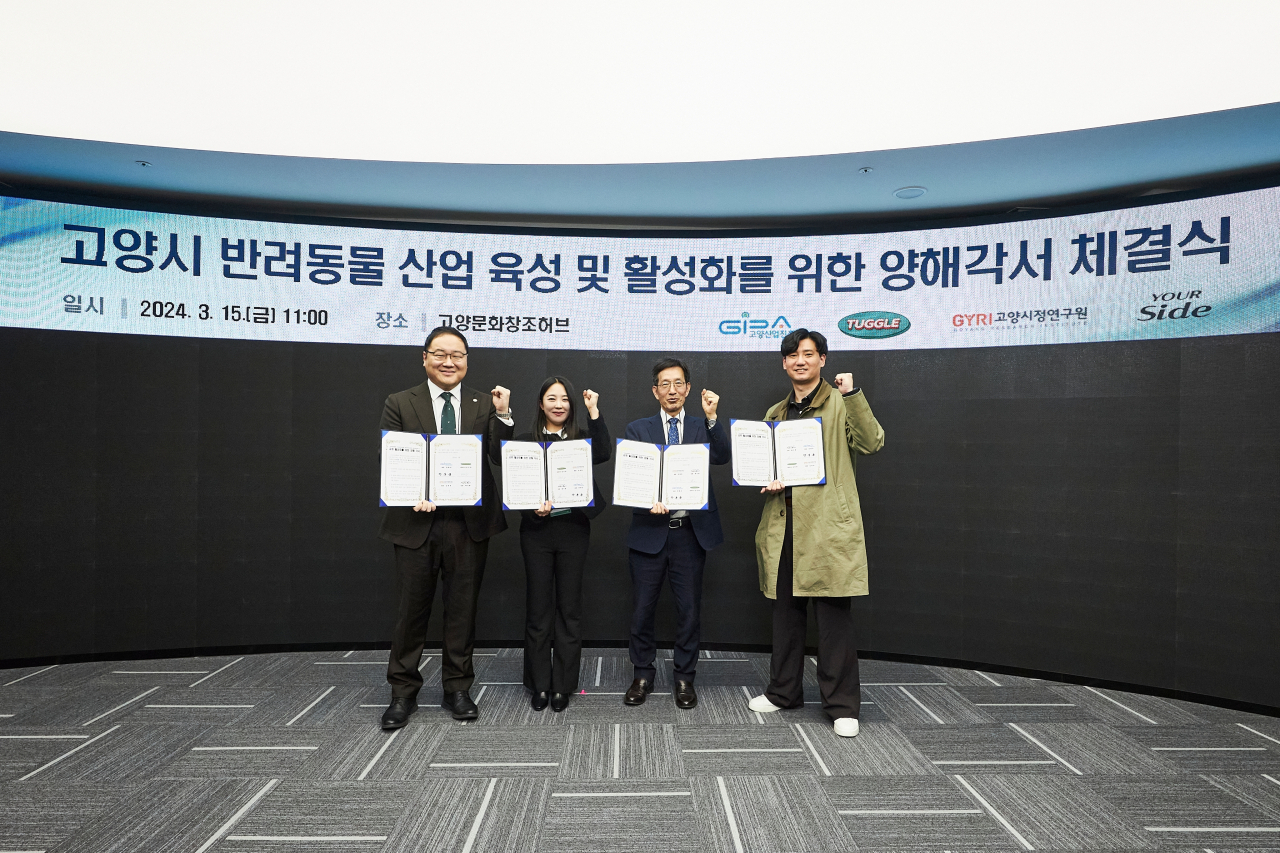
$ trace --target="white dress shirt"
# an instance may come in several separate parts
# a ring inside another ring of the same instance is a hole
[[[434,416],[437,430],[441,428],[444,400],[441,395],[447,390],[435,384],[429,377],[427,383],[430,389]],[[455,419],[455,425],[459,425],[461,416],[461,387],[460,383],[450,390],[450,400],[453,404]],[[505,415],[497,415],[508,426],[515,424],[509,412]]]

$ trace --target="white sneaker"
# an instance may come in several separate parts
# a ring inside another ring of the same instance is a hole
[[[783,710],[778,706],[774,705],[766,696],[762,694],[749,700],[748,706],[751,711],[762,713],[768,713]]]
[[[836,734],[842,737],[856,737],[859,733],[859,721],[855,718],[839,718],[834,720],[834,730]]]

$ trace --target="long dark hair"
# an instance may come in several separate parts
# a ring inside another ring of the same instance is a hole
[[[578,424],[577,414],[578,412],[577,395],[573,385],[565,378],[561,376],[551,376],[544,381],[538,393],[535,403],[535,416],[532,429],[533,441],[546,441],[546,416],[542,409],[541,404],[543,398],[551,387],[557,384],[562,385],[568,398],[569,414],[564,426],[564,436],[566,440],[578,439],[581,434]]]

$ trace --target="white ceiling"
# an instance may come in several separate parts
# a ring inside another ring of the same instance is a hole
[[[732,160],[909,148],[1121,124],[1280,101],[1280,3],[1191,0],[1032,2],[773,2],[706,0],[627,2],[254,2],[221,0],[217,3],[0,0],[7,82],[0,103],[0,131],[202,150],[369,160],[470,163],[627,163]]]

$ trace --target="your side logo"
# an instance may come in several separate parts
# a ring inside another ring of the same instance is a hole
[[[1139,309],[1138,322],[1148,322],[1154,320],[1176,320],[1202,317],[1212,311],[1212,306],[1207,304],[1194,305],[1193,301],[1202,298],[1202,290],[1192,290],[1187,292],[1179,292],[1151,293],[1152,303]]]
[[[909,319],[897,313],[884,311],[866,311],[844,317],[838,323],[839,330],[847,335],[858,338],[875,339],[892,337],[906,332],[911,326]]]

